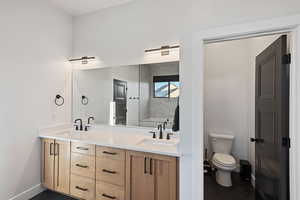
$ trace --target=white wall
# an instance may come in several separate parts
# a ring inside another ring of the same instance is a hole
[[[260,53],[279,37],[279,35],[268,36],[239,40],[209,44],[205,46],[204,97],[204,129],[205,145],[212,153],[209,137],[209,132],[234,135],[235,137],[232,153],[237,159],[245,159],[251,162],[254,174],[255,158],[255,145],[248,140],[255,135],[255,62],[256,56]]]
[[[214,133],[234,135],[235,139],[232,152],[235,157],[239,159],[244,159],[248,160],[249,128],[250,124],[251,92],[252,77],[251,54],[249,46],[249,40],[238,40],[222,43],[215,43],[206,45],[205,52],[204,91],[204,123],[205,145],[209,150],[209,152],[212,152],[209,136],[208,138],[209,133]]]
[[[0,1],[0,15],[1,33],[0,42],[1,46],[0,51],[0,91],[1,95],[0,102],[0,128],[1,132],[0,149],[0,183],[1,187],[0,192],[0,199],[7,200],[35,186],[38,186],[41,182],[41,145],[38,137],[38,128],[48,125],[66,122],[70,121],[70,93],[66,89],[70,87],[70,65],[66,62],[68,57],[71,56],[72,40],[72,19],[66,15],[48,5],[46,1],[32,0],[23,1],[11,0],[9,1]],[[54,104],[54,96],[59,93],[65,97],[66,103],[63,107],[57,108]]]
[[[207,32],[199,32],[199,35],[194,35],[195,32],[203,30],[207,28],[218,27],[240,23],[253,22],[260,19],[266,19],[279,16],[284,16],[298,13],[300,10],[299,0],[290,0],[284,1],[280,0],[270,1],[272,0],[262,1],[258,0],[248,1],[233,0],[225,1],[206,1],[190,0],[186,1],[178,0],[171,0],[157,1],[149,0],[140,0],[132,3],[87,15],[76,17],[74,20],[74,56],[91,55],[97,56],[102,64],[115,66],[117,65],[140,64],[148,60],[144,53],[145,49],[172,43],[180,43],[181,47],[181,61],[180,65],[181,87],[180,114],[182,119],[180,123],[182,136],[181,141],[181,150],[183,154],[180,164],[180,199],[202,199],[203,195],[203,174],[201,173],[202,147],[202,135],[200,134],[202,129],[202,98],[201,94],[202,88],[202,66],[203,60],[202,53],[202,36]],[[247,30],[257,30],[256,25],[251,27],[239,26],[220,28],[214,32],[211,28],[205,36],[214,36],[214,34],[223,35],[218,31],[226,30],[229,34],[231,28],[238,32],[242,32],[241,27]],[[259,23],[261,28],[272,28],[273,25],[268,22]],[[277,22],[283,24],[287,21],[281,22],[279,19]],[[157,60],[164,60],[158,56]]]
[[[145,49],[158,47],[166,44],[179,43],[182,35],[203,29],[217,26],[228,25],[248,21],[253,21],[259,19],[285,15],[300,12],[300,2],[297,0],[269,0],[265,1],[257,0],[248,1],[232,0],[223,1],[175,0],[139,0],[131,3],[74,18],[74,56],[90,55],[94,55],[99,58],[103,65],[117,66],[144,63],[146,59],[144,53]]]

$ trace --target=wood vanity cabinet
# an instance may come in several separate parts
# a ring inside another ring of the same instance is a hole
[[[43,157],[43,186],[48,189],[72,196],[79,199],[92,200],[108,200],[112,199],[117,200],[178,200],[178,169],[177,158],[173,157],[141,152],[129,151],[121,149],[99,146],[76,142],[68,142],[51,139],[42,139]]]
[[[70,142],[48,139],[42,139],[43,157],[43,175],[42,182],[43,186],[51,190],[66,194],[69,194],[70,189],[69,184],[70,186]]]
[[[96,146],[94,145],[77,142],[71,142],[71,167],[70,190],[70,195],[79,199],[90,200],[95,200],[96,179],[95,168],[96,161],[95,150]]]
[[[43,160],[43,169],[42,182],[43,186],[49,189],[54,190],[54,145],[55,141],[53,140],[48,139],[44,139],[42,140]]]
[[[126,200],[177,200],[178,197],[177,192],[177,159],[172,157],[140,152],[126,151]]]

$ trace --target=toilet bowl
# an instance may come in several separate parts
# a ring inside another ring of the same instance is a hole
[[[225,187],[229,187],[232,186],[231,176],[231,172],[236,169],[236,162],[234,158],[231,155],[227,154],[220,153],[216,153],[213,155],[212,162],[213,166],[217,169],[216,174],[216,182],[221,185]]]
[[[219,185],[223,186],[228,187],[232,186],[231,176],[231,172],[236,169],[236,161],[232,155],[230,155],[233,143],[234,137],[234,136],[226,134],[217,134],[211,133],[210,136],[212,145],[212,149],[214,153],[212,158],[212,162],[213,166],[217,169],[216,176],[216,181]]]

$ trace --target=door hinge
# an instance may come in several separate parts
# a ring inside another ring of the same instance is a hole
[[[291,64],[291,54],[288,54],[284,55],[282,60],[283,64]]]
[[[289,137],[283,137],[282,140],[282,146],[284,146],[290,148],[291,146],[291,142]]]

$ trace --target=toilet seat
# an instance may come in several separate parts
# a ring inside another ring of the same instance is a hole
[[[214,163],[220,166],[220,167],[231,168],[236,167],[236,162],[233,156],[232,156],[228,154],[219,153],[215,153],[212,159]]]

